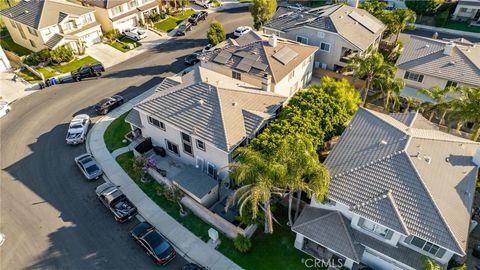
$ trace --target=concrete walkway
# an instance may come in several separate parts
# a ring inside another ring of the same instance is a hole
[[[6,72],[0,72],[0,97],[4,100],[10,103],[14,101],[30,94],[38,90],[38,86],[25,82],[18,78],[16,82],[13,81],[14,73],[5,71]]]
[[[122,106],[103,117],[92,128],[87,139],[87,149],[95,158],[109,180],[119,187],[134,204],[135,204],[143,218],[154,226],[164,235],[169,239],[176,248],[180,255],[185,257],[209,269],[216,270],[235,270],[241,268],[226,257],[193,234],[165,212],[146,195],[135,183],[120,166],[112,155],[108,151],[103,139],[103,135],[106,129],[111,122],[122,114],[128,111],[137,103],[150,95],[154,92],[154,87],[146,92],[129,101]]]

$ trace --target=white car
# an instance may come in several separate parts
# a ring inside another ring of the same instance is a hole
[[[146,31],[138,28],[133,28],[123,33],[126,35],[126,36],[136,41],[143,39],[147,37]]]
[[[10,111],[11,111],[11,108],[9,104],[7,103],[9,102],[4,101],[0,101],[0,118],[4,116]]]
[[[85,114],[81,114],[76,116],[70,122],[66,137],[66,143],[69,144],[79,144],[83,143],[86,139],[87,134],[89,127],[91,121],[89,116]]]
[[[205,53],[210,51],[213,47],[213,45],[211,44],[206,45],[202,50],[202,53]]]
[[[234,36],[236,37],[239,37],[251,31],[252,29],[251,27],[247,26],[242,26],[238,27],[234,32]]]
[[[203,8],[207,9],[213,6],[213,2],[210,0],[194,0],[194,3],[198,5],[203,7]]]

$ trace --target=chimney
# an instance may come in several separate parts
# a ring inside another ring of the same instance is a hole
[[[277,45],[277,38],[275,34],[273,34],[269,37],[268,42],[268,43],[271,47],[275,48]]]
[[[270,92],[271,90],[271,75],[267,74],[265,74],[262,79],[262,90],[267,91],[265,92]]]
[[[453,47],[454,49],[455,45],[453,42],[448,43],[446,46],[445,46],[443,54],[444,53],[446,55],[452,55]]]
[[[473,157],[473,163],[479,167],[480,167],[480,147],[478,148],[477,148],[476,152]]]

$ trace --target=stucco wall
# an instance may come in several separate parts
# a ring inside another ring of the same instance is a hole
[[[437,77],[430,76],[428,75],[424,75],[424,78],[422,82],[418,82],[409,80],[408,79],[404,79],[404,77],[406,70],[398,68],[395,77],[398,78],[403,79],[405,83],[405,85],[413,88],[420,89],[429,89],[433,87],[438,86],[442,88],[446,87],[448,80]],[[458,82],[459,87],[461,85],[473,87],[480,87],[480,79],[479,82],[477,86],[459,83]],[[417,73],[419,72],[415,72],[413,73]]]
[[[459,3],[456,8],[452,16],[453,19],[459,19],[457,20],[463,19],[467,19],[474,18],[477,12],[480,8],[479,6],[467,5],[464,3],[461,4]],[[463,8],[464,8],[468,9],[464,12],[459,11]],[[478,20],[479,22],[480,20],[480,19]]]
[[[304,88],[310,81],[312,76],[312,72],[314,63],[313,58],[313,54],[312,54],[293,70],[295,75],[289,80],[289,75],[286,76],[275,85],[274,86],[274,92],[280,95],[289,97],[296,93],[300,89]]]
[[[44,44],[44,40],[42,37],[42,32],[37,30],[38,36],[33,35],[28,31],[28,27],[25,25],[20,23],[16,24],[17,28],[14,28],[11,23],[13,21],[3,16],[2,15],[2,20],[4,21],[8,31],[14,42],[32,51],[36,52],[41,50],[46,47]],[[24,33],[26,38],[22,37],[18,27],[22,27]],[[35,43],[36,47],[32,46],[29,40],[31,40]]]

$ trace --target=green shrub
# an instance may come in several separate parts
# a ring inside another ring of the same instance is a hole
[[[238,234],[238,235],[234,240],[234,246],[239,252],[244,253],[248,252],[251,249],[252,245],[251,240],[248,238],[240,234]]]
[[[26,57],[23,62],[28,65],[30,66],[34,66],[39,64],[40,63],[48,61],[51,59],[51,53],[50,49],[46,48],[38,52],[34,53],[31,54]]]
[[[164,19],[168,16],[163,12],[159,13],[154,13],[150,14],[149,19],[154,23],[159,22],[159,21]]]
[[[449,10],[446,10],[442,12],[437,16],[435,18],[435,26],[440,27],[441,27],[445,26],[448,20],[449,14]]]
[[[120,32],[116,29],[114,29],[109,31],[104,34],[104,37],[111,40],[114,39],[118,38],[120,36]]]
[[[73,50],[65,46],[62,46],[55,49],[50,52],[51,56],[51,60],[57,64],[65,62],[69,62],[74,59],[74,55]]]

